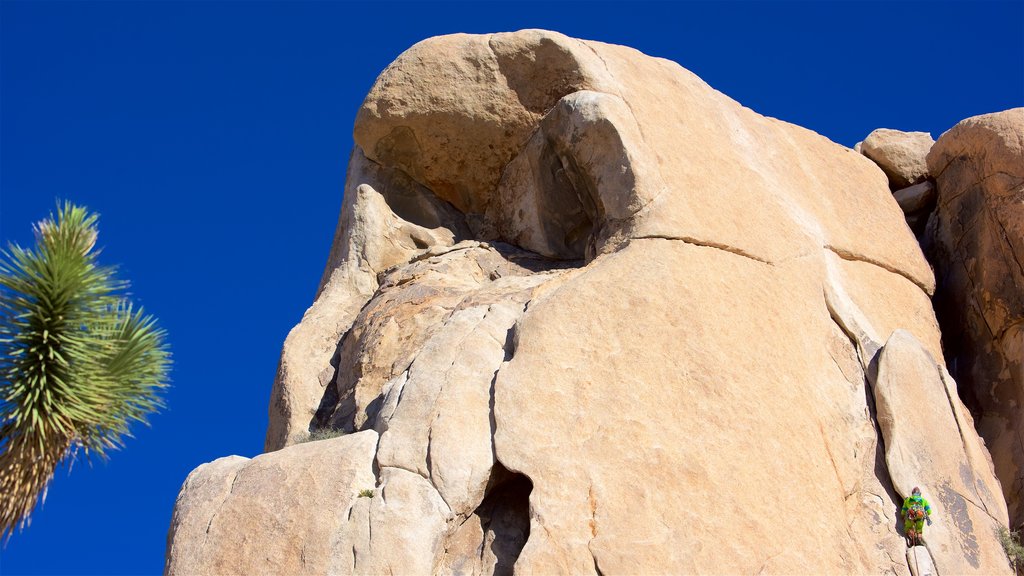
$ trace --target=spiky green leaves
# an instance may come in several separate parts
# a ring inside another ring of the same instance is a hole
[[[117,279],[114,268],[98,265],[95,248],[97,217],[83,208],[66,203],[58,207],[57,215],[36,225],[36,246],[31,251],[13,245],[0,253],[0,465],[0,538],[9,534],[17,524],[25,521],[60,461],[79,448],[105,458],[108,449],[119,447],[132,421],[144,422],[147,415],[161,406],[159,391],[166,386],[169,359],[164,332],[156,327],[154,319],[133,307],[124,295],[128,284]]]

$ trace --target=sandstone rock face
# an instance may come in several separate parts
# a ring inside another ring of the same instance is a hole
[[[430,195],[422,192],[407,178],[396,177],[393,170],[383,169],[369,161],[358,150],[353,153],[349,168],[344,202],[336,236],[316,300],[285,341],[270,402],[266,450],[274,450],[308,437],[309,423],[333,371],[329,370],[334,359],[339,339],[348,331],[360,309],[378,287],[377,273],[425,252],[430,247],[451,245],[457,236],[464,236],[466,231],[460,215],[449,206]],[[399,210],[424,223],[426,228],[404,220],[392,211]],[[392,200],[388,201],[372,185],[376,185]]]
[[[1006,566],[1006,559],[1001,549],[981,546],[977,535],[994,533],[1007,523],[1005,502],[999,495],[1000,486],[991,475],[976,472],[991,470],[991,463],[977,434],[960,435],[962,430],[973,432],[973,422],[958,401],[955,388],[931,356],[910,333],[898,329],[887,341],[879,356],[878,375],[874,393],[880,425],[884,439],[887,466],[895,488],[902,498],[909,496],[914,486],[919,486],[932,505],[933,524],[925,529],[925,540],[940,574],[993,573]],[[934,435],[953,440],[940,444],[931,440]]]
[[[938,576],[930,555],[925,546],[913,546],[907,550],[907,560],[912,576]]]
[[[898,519],[902,476],[891,474],[872,390],[896,371],[880,360],[894,331],[912,340],[914,353],[941,365],[940,334],[930,305],[933,276],[878,168],[863,156],[804,129],[759,115],[726,97],[677,65],[624,48],[538,30],[485,36],[456,35],[426,40],[403,54],[379,77],[359,113],[339,230],[318,299],[286,342],[272,404],[267,456],[216,462],[193,472],[180,495],[170,538],[168,573],[215,572],[512,574],[599,573],[911,573]],[[987,514],[966,513],[976,530],[951,520],[946,531],[959,548],[934,549],[935,562],[969,574],[1009,573],[993,533],[1003,500],[984,452],[955,393],[931,406],[943,423],[911,438],[934,465],[930,473],[990,508]],[[312,544],[305,556],[266,544],[312,511],[324,516],[301,530]],[[326,477],[291,483],[343,447],[352,453]],[[231,510],[285,500],[305,509],[249,518]],[[252,469],[268,494],[231,491],[232,477]],[[293,445],[311,429],[347,431],[342,439]],[[978,565],[953,558],[971,541]],[[223,519],[233,521],[234,533],[203,530]],[[356,497],[369,480],[374,498]]]
[[[926,249],[940,279],[935,306],[945,330],[949,366],[979,417],[978,425],[992,455],[1015,526],[1024,522],[1024,390],[1024,107],[965,119],[941,137],[928,156],[928,164],[937,181],[937,208],[929,224]]]
[[[371,466],[378,436],[372,430],[339,438],[294,446],[288,450],[259,456],[251,460],[235,456],[220,459],[199,467],[188,476],[179,495],[169,533],[165,572],[171,574],[300,574],[351,573],[353,565],[353,538],[357,533],[347,528],[352,511],[360,502],[359,491],[373,488],[377,483]]]
[[[862,143],[861,152],[881,167],[889,180],[891,189],[895,191],[924,181],[929,174],[926,158],[934,142],[930,134],[923,132],[905,132],[882,128],[873,131]]]

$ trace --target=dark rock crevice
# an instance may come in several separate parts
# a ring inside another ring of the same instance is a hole
[[[524,474],[511,472],[498,462],[495,466],[483,501],[474,513],[480,520],[484,535],[481,552],[482,556],[492,555],[494,559],[493,575],[513,575],[515,563],[529,539],[530,529],[529,498],[533,488],[533,482]]]
[[[600,567],[598,559],[595,553],[591,550],[592,555],[594,564],[594,569],[596,576],[605,576]]]
[[[514,357],[516,348],[518,344],[518,319],[509,329],[506,333],[506,338],[503,346],[504,356],[502,362],[495,371],[489,383],[489,397],[488,401],[489,415],[491,455],[497,466],[498,462],[495,438],[497,427],[495,408],[495,392],[498,375],[502,368]],[[520,315],[520,319],[529,306],[530,300],[523,304],[523,309]]]

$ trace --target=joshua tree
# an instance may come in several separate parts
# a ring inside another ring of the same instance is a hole
[[[163,331],[156,327],[154,318],[133,307],[125,295],[128,284],[116,278],[114,268],[97,264],[97,216],[71,203],[63,203],[55,214],[35,226],[36,247],[27,250],[13,244],[0,252],[0,539],[6,540],[17,525],[23,527],[59,464],[79,451],[106,459],[108,450],[119,448],[132,420],[144,422],[147,414],[162,406],[158,393],[166,386],[169,358]]]

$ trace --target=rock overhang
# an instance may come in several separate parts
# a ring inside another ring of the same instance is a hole
[[[487,35],[452,35],[422,41],[401,56],[378,77],[356,119],[355,144],[370,160],[399,170],[463,213],[475,239],[504,241],[554,258],[575,259],[613,250],[631,237],[681,237],[745,252],[775,263],[825,248],[897,271],[929,293],[935,288],[931,272],[896,211],[884,180],[871,163],[808,130],[758,115],[718,92],[675,63],[642,55],[634,50],[538,30]],[[685,98],[676,106],[665,91],[674,91]]]

